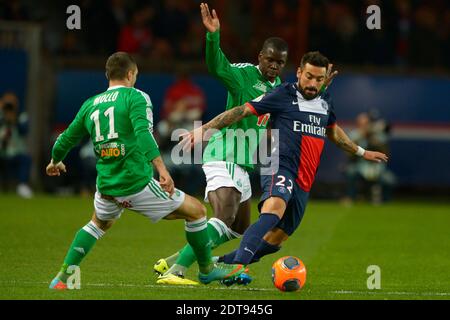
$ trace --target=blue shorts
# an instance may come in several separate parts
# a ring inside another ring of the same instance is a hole
[[[273,175],[267,175],[261,176],[261,187],[263,193],[258,207],[260,210],[265,200],[271,197],[280,197],[286,202],[287,208],[282,218],[276,227],[281,228],[288,236],[292,235],[299,225],[304,215],[309,196],[309,193],[301,189],[296,182],[296,176],[289,171],[281,168]]]

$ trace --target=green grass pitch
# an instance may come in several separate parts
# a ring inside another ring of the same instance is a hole
[[[81,289],[55,293],[47,288],[49,283],[58,270],[75,232],[89,220],[92,212],[92,199],[39,196],[32,200],[23,200],[12,195],[0,195],[0,299],[232,299],[420,299],[450,299],[450,205],[422,202],[405,202],[376,207],[364,203],[347,208],[335,202],[324,202],[311,199],[304,219],[300,227],[277,254],[265,257],[261,262],[250,266],[254,281],[248,286],[227,288],[217,284],[194,287],[173,287],[156,285],[152,267],[157,259],[171,254],[184,245],[184,230],[182,221],[163,221],[155,225],[143,217],[127,211],[117,223],[94,248],[81,266]],[[294,255],[303,260],[307,269],[307,281],[303,289],[294,293],[282,293],[274,288],[271,281],[271,265],[278,258],[285,255]],[[368,265],[378,265],[381,269],[381,290],[371,290],[367,289]],[[217,249],[216,253],[225,253],[239,245],[237,240]],[[189,278],[195,278],[196,266],[189,273]],[[255,220],[257,212],[254,205],[253,212]]]

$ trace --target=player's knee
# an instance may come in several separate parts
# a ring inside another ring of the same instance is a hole
[[[242,235],[243,234],[244,234],[246,230],[247,230],[250,225],[250,223],[245,221],[246,222],[236,221],[236,218],[233,224],[232,224],[230,228],[237,233]]]
[[[207,210],[205,206],[199,202],[200,205],[198,211],[199,209],[199,212],[200,218],[205,217],[207,214]]]
[[[276,246],[281,246],[282,243],[287,240],[289,236],[283,231],[280,229],[274,229],[276,230],[272,230],[269,232],[264,236],[264,240],[270,244]]]
[[[214,217],[222,221],[229,227],[231,227],[235,221],[238,209],[238,202],[237,204],[233,202],[226,202],[222,203],[216,203],[214,207]]]
[[[98,219],[95,215],[94,218],[92,220],[95,225],[100,229],[105,232],[113,226],[114,221],[105,221]]]
[[[261,209],[261,213],[270,213],[278,215],[281,219],[283,216],[286,209],[286,202],[282,199],[278,197],[271,197],[264,201],[263,205]]]
[[[192,218],[196,219],[200,219],[206,216],[207,214],[207,210],[205,206],[197,199],[196,198],[192,198],[192,210],[191,214]]]
[[[228,213],[226,214],[222,212],[220,213],[215,213],[214,217],[222,221],[227,227],[231,228],[235,220],[235,215],[231,213]]]

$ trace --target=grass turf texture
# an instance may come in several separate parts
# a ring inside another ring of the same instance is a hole
[[[32,200],[24,200],[12,195],[0,195],[0,299],[232,299],[443,299],[450,299],[450,258],[449,245],[450,205],[421,202],[405,202],[376,207],[364,203],[347,208],[337,203],[311,200],[304,219],[300,227],[277,254],[265,257],[261,262],[250,266],[254,281],[248,286],[227,288],[217,284],[194,287],[175,287],[156,285],[152,267],[157,259],[171,254],[185,244],[183,221],[163,221],[154,225],[144,217],[126,211],[118,222],[97,244],[81,266],[81,290],[55,292],[48,289],[48,284],[57,272],[76,231],[89,221],[93,208],[91,199],[63,198],[40,196]],[[283,255],[296,255],[305,263],[307,270],[307,283],[301,291],[293,293],[281,293],[271,283],[271,264]],[[369,276],[366,272],[368,265],[378,265],[381,269],[381,290],[368,290],[366,283]],[[236,240],[217,249],[215,253],[225,253],[236,247],[240,243]],[[196,279],[196,264],[187,275],[192,279]],[[256,202],[253,207],[253,222],[257,215]]]

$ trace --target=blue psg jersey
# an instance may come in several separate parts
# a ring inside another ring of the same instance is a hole
[[[296,178],[296,182],[304,191],[309,192],[313,184],[320,160],[325,141],[326,133],[326,129],[336,124],[336,117],[334,111],[333,104],[327,92],[321,94],[314,99],[310,100],[305,99],[299,90],[297,84],[289,83],[284,83],[270,93],[254,100],[246,104],[257,117],[270,112],[271,129],[279,129],[279,167],[290,171]]]

